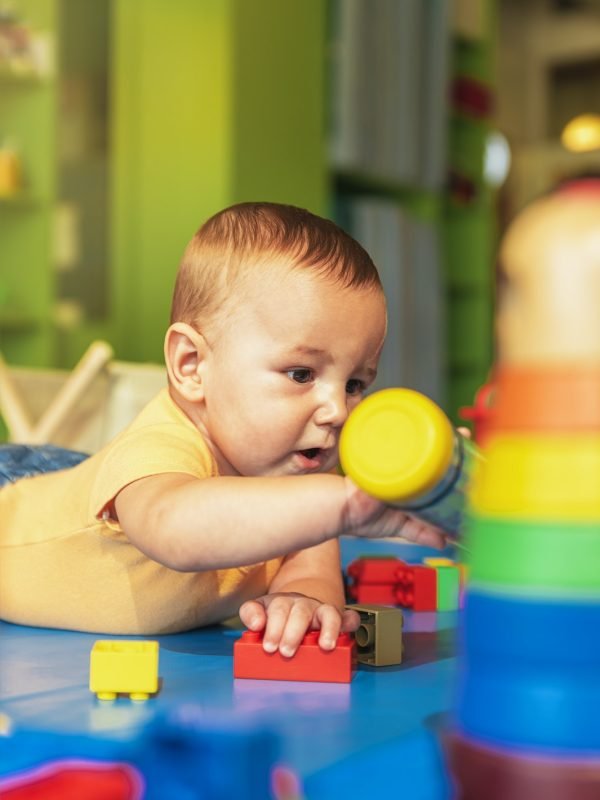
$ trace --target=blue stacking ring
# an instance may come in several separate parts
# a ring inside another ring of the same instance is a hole
[[[471,654],[505,661],[505,658],[538,661],[542,664],[573,666],[578,663],[589,666],[593,663],[600,666],[600,602],[584,602],[561,598],[552,599],[535,597],[528,598],[512,595],[508,592],[484,591],[479,586],[477,591],[467,590],[465,597],[465,611],[463,619],[464,646]]]
[[[503,746],[585,754],[600,750],[600,603],[546,602],[478,592],[467,592],[463,629],[463,657],[457,708],[457,726],[470,737]]]

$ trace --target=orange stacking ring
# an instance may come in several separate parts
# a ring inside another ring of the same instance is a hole
[[[567,365],[553,366],[501,367],[495,375],[496,391],[495,402],[490,414],[489,424],[490,434],[495,435],[502,431],[523,431],[556,433],[565,432],[600,431],[600,365]]]

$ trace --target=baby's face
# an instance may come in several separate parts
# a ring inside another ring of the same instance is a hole
[[[330,470],[337,464],[339,432],[349,413],[360,401],[364,391],[374,379],[385,332],[385,303],[382,293],[375,289],[341,288],[304,270],[276,265],[257,278],[241,301],[235,301],[217,335],[213,334],[203,376],[205,402],[199,410],[201,428],[209,440],[222,474],[254,476],[303,474]]]

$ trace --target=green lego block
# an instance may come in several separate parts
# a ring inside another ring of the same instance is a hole
[[[460,587],[460,570],[457,566],[441,565],[436,565],[435,567],[437,574],[437,611],[449,611],[459,609]]]

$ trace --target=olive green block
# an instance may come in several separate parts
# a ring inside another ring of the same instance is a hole
[[[347,605],[346,608],[358,611],[360,618],[360,625],[355,635],[358,661],[371,666],[386,666],[400,664],[402,660],[403,646],[402,641],[403,619],[402,611],[398,609],[376,604],[363,604],[359,605]]]

